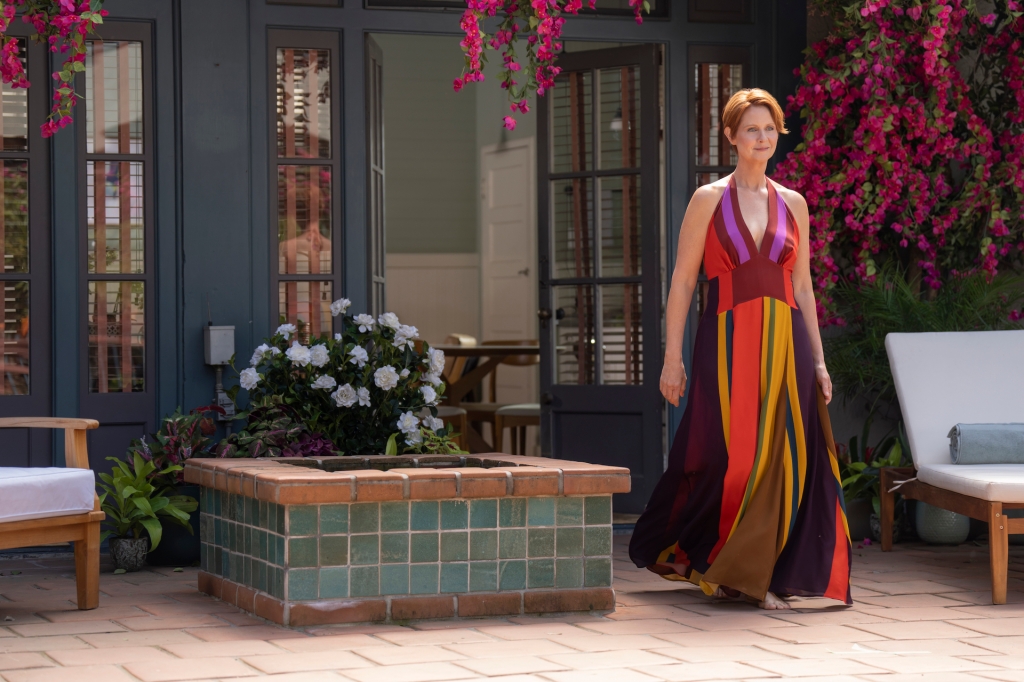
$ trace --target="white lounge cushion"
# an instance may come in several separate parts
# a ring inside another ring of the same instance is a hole
[[[25,468],[0,467],[0,523],[83,513],[94,510],[95,479],[94,472],[88,469],[48,467]]]
[[[928,464],[920,467],[917,472],[918,480],[936,487],[989,501],[1012,502],[1024,502],[1024,464],[994,464],[974,465]]]
[[[541,407],[539,403],[531,403],[527,404],[512,404],[501,407],[496,412],[497,415],[507,416],[530,417],[535,417],[539,418],[541,413]]]
[[[1024,330],[1006,331],[888,334],[885,341],[914,464],[919,470],[926,465],[951,465],[948,434],[956,423],[1024,423]],[[959,468],[978,469],[988,465],[959,465]],[[1024,488],[1024,474],[1018,482]],[[1000,501],[1016,501],[1003,496]]]

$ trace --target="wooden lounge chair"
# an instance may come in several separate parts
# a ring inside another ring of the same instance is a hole
[[[1008,540],[1009,533],[1024,533],[1024,518],[1006,518],[1005,510],[1024,509],[1024,464],[955,465],[950,458],[948,433],[956,423],[1024,423],[1024,330],[1011,331],[890,334],[886,337],[886,347],[911,450],[914,468],[883,468],[881,472],[881,551],[891,551],[894,508],[894,486],[907,499],[914,499],[988,523],[993,605],[1006,603]]]
[[[65,433],[65,468],[30,468],[0,467],[0,550],[62,542],[74,542],[74,548],[78,609],[95,609],[99,604],[99,569],[100,523],[104,519],[95,490],[95,479],[88,462],[86,431],[100,426],[97,421],[88,419],[19,417],[15,418],[0,418],[0,428],[50,428],[63,429]]]

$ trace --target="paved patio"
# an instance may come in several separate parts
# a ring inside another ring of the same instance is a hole
[[[968,545],[948,549],[906,544],[883,556],[876,545],[855,550],[853,608],[818,599],[794,600],[792,613],[766,613],[746,604],[712,602],[694,589],[674,584],[632,567],[625,555],[626,536],[616,536],[617,612],[608,615],[421,622],[407,626],[356,626],[291,630],[272,626],[196,591],[196,569],[156,569],[116,576],[105,570],[99,610],[75,611],[72,564],[69,558],[0,560],[0,677],[9,682],[232,680],[402,682],[498,678],[505,682],[599,680],[730,680],[784,678],[852,680],[955,682],[978,679],[1024,681],[1024,574],[1013,570],[1024,558],[1024,548],[1012,547],[1009,604],[995,607],[989,603],[987,547]]]

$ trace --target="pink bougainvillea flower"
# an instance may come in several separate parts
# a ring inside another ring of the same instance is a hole
[[[516,120],[510,116],[504,116],[503,121],[504,128],[505,128],[511,131],[516,129]]]

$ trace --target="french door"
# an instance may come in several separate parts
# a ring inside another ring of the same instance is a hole
[[[542,450],[548,456],[630,468],[633,489],[614,501],[618,512],[641,512],[663,469],[663,406],[657,383],[661,368],[659,154],[660,150],[659,47],[645,45],[562,55],[558,60],[562,71],[553,90],[540,100],[538,124],[539,291],[541,354]]]

